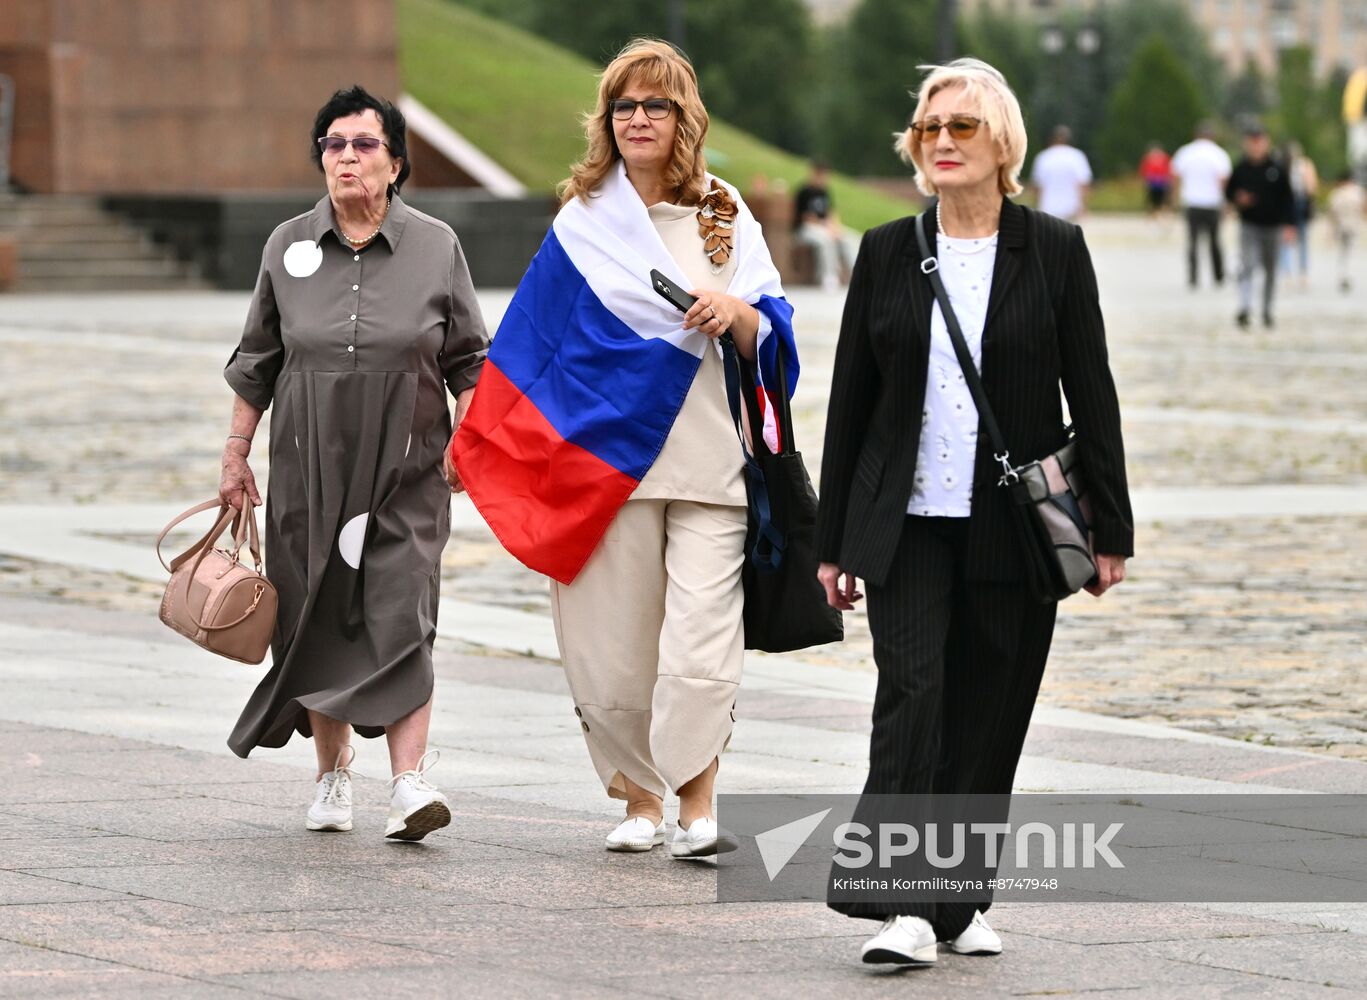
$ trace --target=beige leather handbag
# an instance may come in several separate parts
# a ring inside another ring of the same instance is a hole
[[[160,608],[160,619],[168,626],[209,651],[244,663],[257,664],[265,658],[275,629],[278,606],[277,589],[264,577],[254,507],[245,497],[241,513],[217,498],[198,505],[171,520],[157,540],[157,556],[171,575]],[[167,565],[159,550],[167,534],[178,524],[195,514],[218,507],[219,514],[213,527],[201,539]],[[215,544],[228,526],[233,525],[233,548],[216,549]],[[242,565],[238,556],[245,542],[249,548],[256,570]]]

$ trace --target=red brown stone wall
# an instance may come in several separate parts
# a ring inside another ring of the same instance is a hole
[[[309,131],[314,113],[333,90],[356,82],[385,97],[396,98],[399,92],[395,15],[392,0],[0,0],[0,71],[16,78],[16,120],[12,175],[24,187],[47,192],[126,193],[317,188],[322,181],[309,159]]]

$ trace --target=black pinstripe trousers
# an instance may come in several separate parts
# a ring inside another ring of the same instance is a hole
[[[1038,604],[1021,583],[969,580],[964,572],[969,519],[908,516],[886,582],[867,585],[868,616],[878,677],[872,720],[869,772],[863,795],[944,793],[1009,794],[1052,641],[1057,604]],[[971,922],[974,909],[986,910],[991,903],[908,902],[893,907],[893,912],[928,918],[942,941],[955,937]],[[883,918],[889,915],[890,903],[832,903],[832,907],[853,917]]]

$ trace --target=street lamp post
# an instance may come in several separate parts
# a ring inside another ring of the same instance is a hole
[[[8,186],[10,166],[14,107],[14,83],[12,77],[0,73],[0,194]]]
[[[670,41],[680,49],[686,49],[686,23],[685,19],[686,7],[686,0],[668,0],[668,32]]]
[[[958,0],[939,0],[937,15],[937,61],[941,64],[946,64],[956,56],[956,30]]]
[[[1055,68],[1048,76],[1047,90],[1060,120],[1054,124],[1068,123],[1076,131],[1083,131],[1093,123],[1079,121],[1079,94],[1090,93],[1095,84],[1095,62],[1103,44],[1101,32],[1095,24],[1085,23],[1070,34],[1062,25],[1047,23],[1041,28],[1039,39],[1041,50],[1053,60],[1057,61],[1066,54],[1070,47],[1081,57],[1079,64],[1074,64],[1081,80],[1076,79],[1059,89],[1064,67]]]

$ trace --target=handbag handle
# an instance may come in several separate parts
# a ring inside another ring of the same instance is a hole
[[[231,506],[216,498],[197,505],[175,517],[162,531],[156,541],[156,551],[159,561],[168,573],[174,573],[186,560],[217,539],[232,520],[233,512]],[[220,514],[215,523],[205,535],[178,556],[168,565],[161,553],[161,546],[168,534],[179,524],[194,515],[218,507]]]
[[[234,546],[229,556],[236,564],[242,544],[248,544],[258,575],[264,576],[254,506],[244,499],[242,510],[237,510],[217,498],[197,505],[174,518],[162,531],[156,542],[156,549],[159,560],[167,571],[173,573],[190,560],[195,562],[185,577],[185,600],[188,611],[189,587],[203,561],[225,529],[233,525]],[[209,531],[190,547],[167,564],[160,552],[163,541],[175,526],[192,516],[215,507],[219,508],[220,514]],[[238,625],[255,611],[266,588],[258,582],[252,603],[240,617],[232,622],[214,626],[205,625],[190,611],[189,616],[194,625],[206,631],[221,631]]]
[[[168,573],[172,573],[196,554],[211,546],[228,526],[236,521],[233,528],[234,543],[233,556],[235,560],[243,544],[247,543],[258,573],[262,572],[263,567],[254,508],[244,500],[244,508],[239,512],[217,498],[197,505],[175,517],[162,531],[156,541],[155,548],[159,561]],[[192,516],[215,507],[219,509],[220,515],[208,532],[168,564],[161,553],[161,546],[168,535],[176,526]]]

